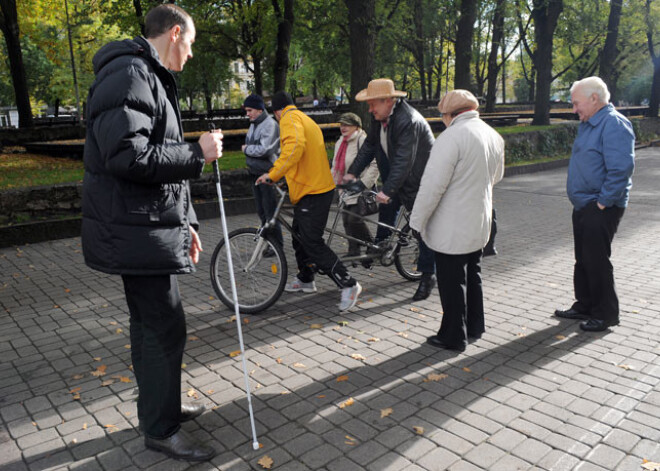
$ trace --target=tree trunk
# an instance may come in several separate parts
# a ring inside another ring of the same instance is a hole
[[[493,27],[491,47],[488,60],[486,104],[485,112],[493,112],[495,108],[497,87],[497,80],[500,67],[497,62],[498,57],[503,36],[504,22],[504,14],[505,0],[497,0],[493,21]]]
[[[506,44],[504,38],[502,38],[501,43],[502,67],[502,76],[501,74],[502,81],[502,104],[506,104],[506,60],[507,60],[506,53]]]
[[[19,127],[24,128],[33,127],[33,120],[25,70],[20,42],[19,27],[17,15],[16,0],[0,0],[0,30],[2,30],[5,39],[15,97],[16,104],[19,117]]]
[[[143,12],[140,0],[133,0],[133,3],[136,14],[140,27],[141,34],[144,35],[145,29]]]
[[[653,58],[653,63],[654,69],[652,86],[651,91],[651,95],[649,104],[648,117],[658,117],[659,108],[660,102],[660,57]]]
[[[535,27],[535,36],[536,48],[533,59],[537,74],[536,79],[535,107],[532,125],[546,125],[550,123],[550,96],[552,77],[552,62],[553,39],[559,16],[563,8],[563,0],[534,0],[534,8],[532,12],[532,17]]]
[[[375,0],[343,0],[348,8],[349,30],[349,40],[351,64],[351,88],[349,96],[352,110],[359,115],[364,123],[370,123],[367,103],[359,103],[354,100],[355,95],[361,90],[367,87],[369,81],[373,78],[374,68],[374,54],[376,34],[376,23]]]
[[[455,66],[454,89],[461,89],[472,90],[472,79],[470,71],[470,66],[472,58],[472,48],[474,24],[476,20],[477,12],[477,0],[462,0],[461,2],[455,47],[456,54],[455,61]]]
[[[253,64],[254,86],[254,93],[259,94],[257,95],[263,96],[263,82],[262,59],[260,56],[252,56]]]
[[[415,0],[413,7],[413,23],[414,25],[413,52],[420,81],[422,100],[427,101],[426,72],[424,52],[423,10],[422,0]]]
[[[275,92],[286,89],[286,84],[289,61],[289,51],[291,40],[294,21],[294,0],[284,0],[284,11],[282,12],[279,4],[279,0],[272,0],[273,6],[278,23],[277,30],[277,45],[275,54],[274,69],[274,85],[273,92]]]
[[[604,46],[600,58],[599,75],[607,85],[611,95],[611,101],[614,102],[616,90],[616,85],[618,77],[617,71],[614,65],[619,52],[617,46],[618,31],[622,8],[622,0],[610,0],[610,7],[607,34]]]

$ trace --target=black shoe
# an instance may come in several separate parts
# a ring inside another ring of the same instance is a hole
[[[444,342],[437,337],[437,335],[434,335],[427,338],[427,344],[437,348],[463,352],[467,349],[465,345],[461,346],[455,346],[449,345]]]
[[[607,330],[610,327],[618,325],[620,323],[617,321],[608,321],[596,319],[590,319],[586,321],[579,324],[580,329],[591,332],[598,332]]]
[[[493,256],[498,254],[498,252],[496,248],[492,246],[485,246],[483,250],[483,256]]]
[[[180,423],[186,422],[194,419],[202,414],[205,410],[205,406],[201,404],[186,403],[181,405]]]
[[[472,343],[480,339],[481,339],[482,335],[483,334],[473,335],[468,334],[468,343]]]
[[[592,318],[587,314],[576,310],[571,308],[567,310],[555,310],[554,315],[557,317],[568,319],[577,320],[588,320]]]
[[[430,296],[434,283],[434,276],[430,273],[423,273],[417,290],[413,296],[413,301],[418,301],[426,299]]]
[[[145,446],[150,449],[161,452],[172,458],[187,461],[206,461],[211,459],[216,455],[216,451],[212,448],[201,444],[183,430],[179,430],[174,434],[169,437],[162,439],[153,438],[145,436]]]

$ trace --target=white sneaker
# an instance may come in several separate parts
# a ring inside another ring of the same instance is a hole
[[[286,292],[294,292],[313,293],[317,291],[314,281],[305,283],[301,281],[297,276],[293,281],[287,284],[284,288]]]
[[[356,305],[359,296],[362,290],[362,288],[360,284],[356,282],[355,286],[344,288],[342,289],[341,296],[341,300],[339,306],[339,311],[345,311],[350,309]]]

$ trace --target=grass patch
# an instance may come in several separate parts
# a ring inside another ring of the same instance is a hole
[[[533,125],[520,124],[515,126],[507,126],[494,128],[502,135],[507,135],[538,131],[548,130],[552,128],[556,127],[556,125]]]
[[[529,160],[511,162],[506,164],[506,167],[514,167],[533,164],[549,162],[560,160],[567,159],[569,158],[571,154],[564,154],[562,155],[553,156],[549,157],[545,157]]]

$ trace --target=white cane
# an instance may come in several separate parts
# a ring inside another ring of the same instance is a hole
[[[240,348],[245,384],[253,442],[253,450],[259,450],[259,443],[257,439],[251,396],[245,353],[242,331],[242,324],[239,309],[235,279],[234,275],[233,262],[231,254],[230,240],[229,240],[224,206],[220,181],[220,174],[217,161],[213,161],[213,166],[216,182],[216,187],[221,216],[221,221],[224,240],[226,249],[231,286]],[[215,127],[211,127],[212,133]]]

